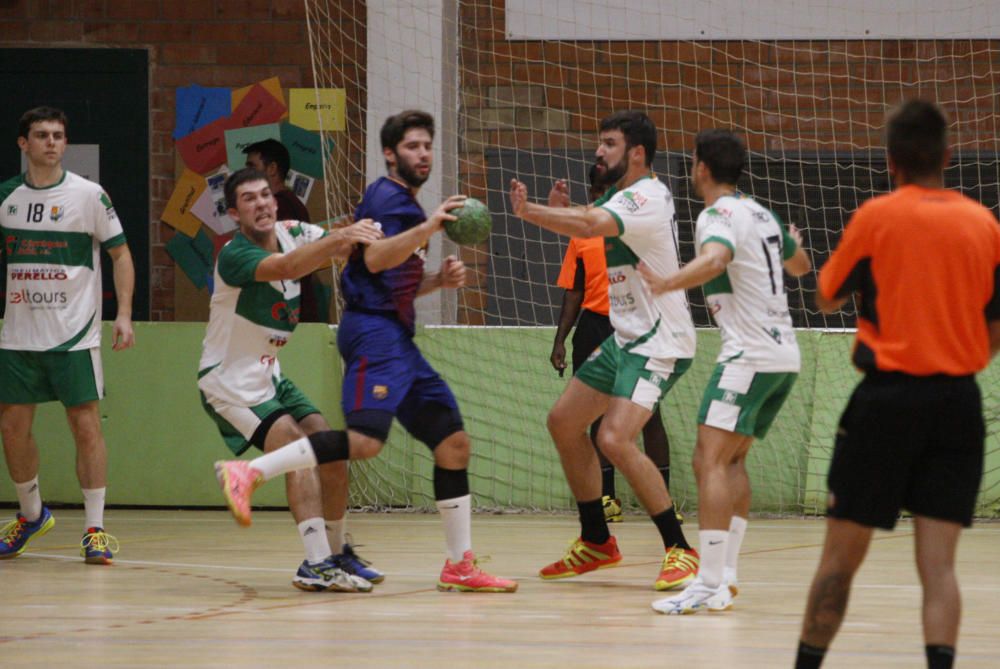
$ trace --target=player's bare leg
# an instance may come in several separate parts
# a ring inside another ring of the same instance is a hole
[[[548,414],[547,425],[554,442],[571,491],[578,502],[601,498],[601,475],[599,461],[588,433],[589,426],[607,410],[610,400],[608,396],[573,378]]]
[[[957,640],[961,614],[961,598],[955,568],[955,555],[962,526],[958,523],[917,515],[914,520],[915,532],[916,561],[923,591],[922,619],[926,646],[944,647],[953,654]]]
[[[752,496],[750,481],[746,468],[746,457],[753,440],[751,436],[745,436],[745,443],[740,449],[740,454],[728,465],[728,487],[733,501],[723,576],[723,581],[734,598],[738,593],[738,557],[747,528]]]
[[[22,554],[30,541],[46,533],[54,524],[54,520],[48,510],[43,506],[38,484],[39,453],[31,431],[35,408],[34,404],[0,404],[0,430],[8,471],[17,492],[20,508],[16,518],[4,525],[0,532],[0,559],[14,558]]]
[[[801,634],[800,641],[810,648],[825,652],[834,638],[845,616],[853,577],[865,558],[871,539],[873,529],[848,520],[828,518],[826,538],[820,562],[810,588]]]
[[[116,539],[104,531],[104,511],[107,480],[107,450],[101,426],[99,404],[97,400],[66,408],[66,416],[77,448],[76,470],[83,494],[86,519],[84,536],[81,543],[81,554],[88,564],[111,564],[118,545]]]
[[[554,441],[568,483],[577,503],[581,527],[580,537],[571,542],[563,558],[542,568],[538,574],[544,579],[555,579],[571,577],[591,571],[617,565],[622,559],[616,540],[609,532],[602,500],[602,476],[597,452],[587,432],[593,422],[607,410],[610,398],[573,377],[549,413],[547,423],[548,429]]]

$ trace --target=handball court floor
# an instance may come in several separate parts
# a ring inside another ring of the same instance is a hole
[[[237,528],[226,511],[109,510],[108,529],[119,538],[122,548],[113,567],[86,566],[78,556],[82,510],[55,510],[57,525],[19,558],[0,562],[0,667],[434,667],[548,667],[599,668],[671,666],[734,667],[791,667],[807,590],[823,539],[823,520],[753,519],[742,550],[739,595],[731,612],[673,617],[652,612],[653,584],[662,553],[654,527],[638,514],[612,527],[625,556],[621,566],[558,582],[542,582],[536,569],[560,556],[579,528],[569,515],[475,515],[472,534],[478,554],[492,557],[484,568],[521,581],[515,594],[438,593],[434,587],[442,562],[442,529],[435,514],[351,514],[348,526],[361,553],[388,575],[370,594],[311,593],[294,590],[289,581],[302,557],[295,526],[286,512],[256,512],[252,528]],[[877,532],[867,560],[855,582],[847,618],[824,667],[924,667],[920,623],[920,592],[912,559],[912,525],[904,520],[894,533]],[[963,534],[958,553],[964,611],[957,666],[1000,668],[1000,523],[982,523]],[[693,518],[684,525],[689,539],[698,539]]]

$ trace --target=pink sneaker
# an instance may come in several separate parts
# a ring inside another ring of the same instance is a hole
[[[472,551],[466,551],[463,556],[463,560],[457,563],[447,560],[439,578],[437,589],[441,591],[484,592],[516,592],[518,585],[516,581],[500,578],[489,574],[478,568],[476,559]]]
[[[251,522],[251,513],[250,502],[253,491],[264,482],[263,478],[260,472],[250,466],[248,462],[239,460],[219,461],[214,464],[218,482],[222,488],[227,504],[237,523],[243,526],[249,526]]]

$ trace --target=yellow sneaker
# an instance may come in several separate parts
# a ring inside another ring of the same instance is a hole
[[[667,550],[660,573],[654,585],[655,590],[659,591],[680,589],[691,581],[697,576],[700,560],[699,554],[693,549],[685,549],[674,546]]]
[[[602,496],[602,503],[606,522],[611,523],[623,522],[622,504],[620,499],[607,496]]]
[[[82,537],[80,553],[87,564],[109,565],[113,563],[114,554],[118,552],[119,546],[117,539],[113,536],[105,532],[103,528],[97,527],[90,527]]]

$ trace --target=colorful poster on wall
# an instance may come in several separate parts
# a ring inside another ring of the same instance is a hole
[[[196,84],[186,87],[180,87],[176,89],[175,111],[175,128],[173,134],[175,140],[183,137],[220,118],[228,116],[232,109],[230,89],[221,87],[203,87]]]
[[[188,169],[200,174],[205,174],[225,163],[226,159],[225,131],[233,127],[231,117],[225,117],[216,120],[177,141],[176,147]]]
[[[320,130],[340,132],[346,130],[346,90],[331,88],[294,88],[289,90],[289,122],[306,130]]]
[[[272,77],[257,83],[273,96],[282,106],[286,106],[284,94],[279,77]],[[232,91],[231,97],[232,99],[231,108],[235,109],[239,107],[243,100],[253,89],[254,85],[249,85]],[[287,110],[281,119],[287,118]]]
[[[175,234],[166,244],[166,250],[195,286],[200,289],[208,285],[209,275],[213,270],[213,259],[214,245],[203,229],[199,229],[193,238],[183,233]]]
[[[198,174],[189,169],[185,169],[179,179],[162,215],[161,220],[181,232],[192,238],[196,235],[201,226],[201,221],[193,214],[191,210],[197,200],[207,188],[206,180]]]
[[[316,178],[324,177],[323,166],[323,159],[319,134],[288,123],[280,124],[281,142],[289,150],[291,168],[297,171]],[[332,151],[333,141],[328,139]]]
[[[245,166],[247,157],[243,150],[251,144],[268,139],[281,140],[281,132],[278,124],[267,124],[227,130],[225,135],[228,168],[234,172]]]
[[[236,128],[275,123],[281,120],[287,112],[287,107],[259,84],[255,84],[250,91],[242,100],[238,106],[233,109],[232,116],[233,122],[229,128]]]

